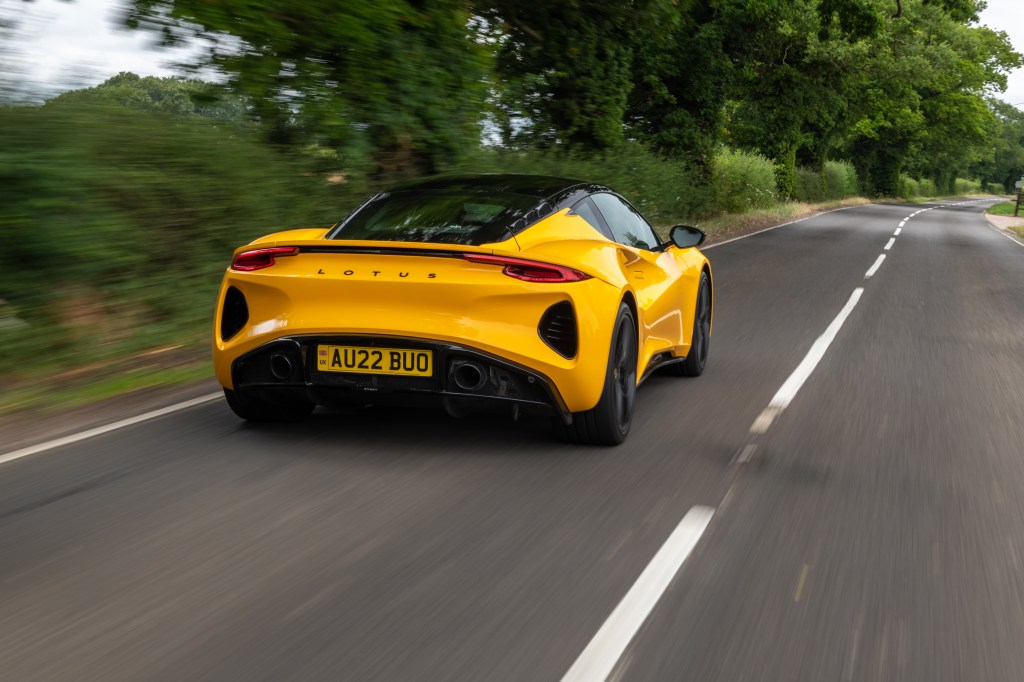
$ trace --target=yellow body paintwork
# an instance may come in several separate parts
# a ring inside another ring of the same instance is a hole
[[[214,360],[217,379],[226,388],[232,388],[231,365],[237,358],[275,339],[301,335],[381,335],[454,343],[501,357],[549,377],[571,413],[593,408],[601,397],[606,375],[613,327],[621,302],[632,300],[638,322],[638,381],[654,357],[667,353],[680,358],[689,352],[701,270],[711,273],[707,259],[695,248],[681,249],[671,246],[657,253],[610,242],[583,219],[565,209],[542,220],[506,241],[476,247],[447,244],[324,240],[324,229],[292,230],[260,238],[234,253],[270,246],[321,247],[325,245],[352,247],[342,253],[306,252],[277,259],[274,266],[248,273],[228,269],[223,279],[214,326]],[[532,283],[505,276],[498,265],[472,263],[460,258],[428,256],[431,250],[493,254],[568,266],[592,276],[589,280],[561,283]],[[536,328],[545,309],[562,300],[570,300],[577,315],[579,349],[575,358],[567,359],[555,352],[540,337]],[[240,289],[248,302],[249,321],[240,332],[225,342],[219,328],[225,292],[230,285]],[[361,247],[415,248],[417,256],[352,252]]]

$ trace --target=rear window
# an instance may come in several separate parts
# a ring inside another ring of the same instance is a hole
[[[339,240],[369,240],[442,243],[476,245],[505,240],[552,211],[539,197],[511,193],[452,190],[417,191],[413,190],[386,193],[374,198],[341,223],[328,238]]]

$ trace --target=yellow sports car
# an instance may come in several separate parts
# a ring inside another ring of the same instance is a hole
[[[662,242],[646,220],[623,197],[603,186],[561,178],[521,175],[474,175],[432,178],[408,183],[374,196],[330,229],[302,229],[270,234],[236,250],[220,289],[214,333],[214,367],[232,411],[248,421],[289,421],[308,416],[316,406],[395,405],[443,405],[452,416],[482,410],[547,412],[564,436],[587,444],[619,444],[630,432],[636,387],[657,368],[682,376],[701,375],[708,358],[713,306],[712,274],[708,259],[697,249],[706,234],[687,225],[672,228],[669,242]]]

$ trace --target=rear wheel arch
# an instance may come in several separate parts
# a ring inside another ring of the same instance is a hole
[[[633,317],[634,332],[636,336],[637,344],[638,349],[642,348],[639,329],[642,324],[634,295],[630,290],[626,290],[621,303],[625,303],[629,307]]]

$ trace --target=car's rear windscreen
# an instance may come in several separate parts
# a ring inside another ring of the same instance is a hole
[[[511,193],[452,190],[410,190],[384,193],[367,202],[332,231],[328,238],[338,240],[367,240],[421,242],[475,245],[506,240],[542,216],[536,209],[545,204],[540,197]]]

